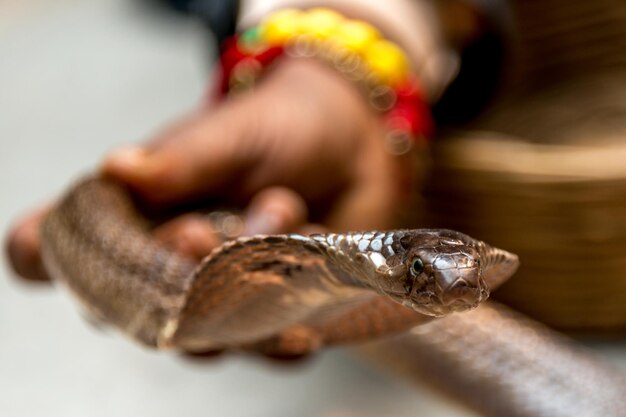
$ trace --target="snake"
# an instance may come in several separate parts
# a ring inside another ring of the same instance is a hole
[[[486,302],[490,289],[508,279],[520,265],[517,256],[459,232],[445,229],[409,229],[304,235],[292,234],[240,237],[220,245],[199,263],[183,257],[155,241],[150,232],[152,223],[137,206],[129,190],[113,180],[91,176],[76,183],[48,215],[41,228],[43,262],[51,277],[70,291],[89,314],[116,327],[135,340],[150,347],[195,352],[230,349],[259,351],[266,354],[298,355],[331,345],[350,344],[374,339],[381,340],[382,357],[391,357],[404,371],[433,373],[432,380],[485,415],[530,417],[557,416],[626,416],[626,398],[622,376],[571,342],[540,325],[507,313],[506,307]],[[567,393],[566,407],[553,405]],[[432,322],[421,326],[427,316],[436,317]],[[580,377],[592,378],[581,386]],[[510,388],[522,386],[528,389],[516,391]]]

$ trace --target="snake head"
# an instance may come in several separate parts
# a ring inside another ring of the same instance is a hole
[[[394,238],[390,240],[390,248],[385,270],[386,279],[382,279],[383,285],[378,288],[399,302],[425,314],[436,316],[468,310],[476,307],[488,298],[490,286],[496,285],[507,279],[517,269],[518,263],[517,256],[490,246],[461,233],[449,230],[438,230],[421,229],[398,231],[394,232]]]

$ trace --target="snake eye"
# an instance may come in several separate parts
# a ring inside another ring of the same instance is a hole
[[[412,259],[410,268],[410,272],[414,275],[416,276],[420,274],[424,270],[424,266],[423,262],[420,258],[416,257]]]

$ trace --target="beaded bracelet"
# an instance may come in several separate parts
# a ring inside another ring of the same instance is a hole
[[[414,141],[423,140],[431,135],[434,127],[428,106],[416,80],[411,73],[408,59],[400,47],[382,37],[374,27],[362,21],[347,19],[331,9],[316,8],[305,11],[294,9],[284,9],[271,14],[257,26],[231,38],[225,42],[220,61],[222,72],[221,94],[225,95],[231,92],[250,88],[268,67],[280,57],[286,55],[292,57],[317,58],[331,65],[346,78],[356,83],[363,91],[373,108],[383,114],[389,130],[386,136],[386,147],[392,154],[403,154],[409,151]]]

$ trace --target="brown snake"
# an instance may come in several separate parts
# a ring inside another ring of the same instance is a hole
[[[439,316],[474,308],[487,299],[490,287],[506,279],[518,268],[517,256],[455,231],[426,229],[302,236],[298,235],[256,236],[236,239],[217,248],[198,265],[154,243],[148,232],[148,222],[140,215],[123,187],[103,179],[87,179],[73,188],[47,218],[42,228],[42,250],[46,267],[54,279],[64,283],[91,313],[119,328],[142,343],[155,347],[200,351],[229,348],[260,350],[269,353],[300,354],[328,344],[347,343],[407,331],[423,320],[423,314]],[[625,416],[624,384],[618,375],[538,325],[528,324],[493,307],[483,307],[474,312],[456,315],[414,329],[399,343],[392,339],[388,347],[405,370],[424,364],[424,373],[430,369],[439,383],[460,396],[471,397],[470,403],[491,416],[567,416],[572,406],[579,416]],[[549,399],[569,395],[566,407],[553,408]],[[582,402],[579,376],[592,379],[582,387],[589,397]],[[531,387],[519,392],[504,389],[513,381],[513,387]],[[544,400],[548,408],[536,403]]]

